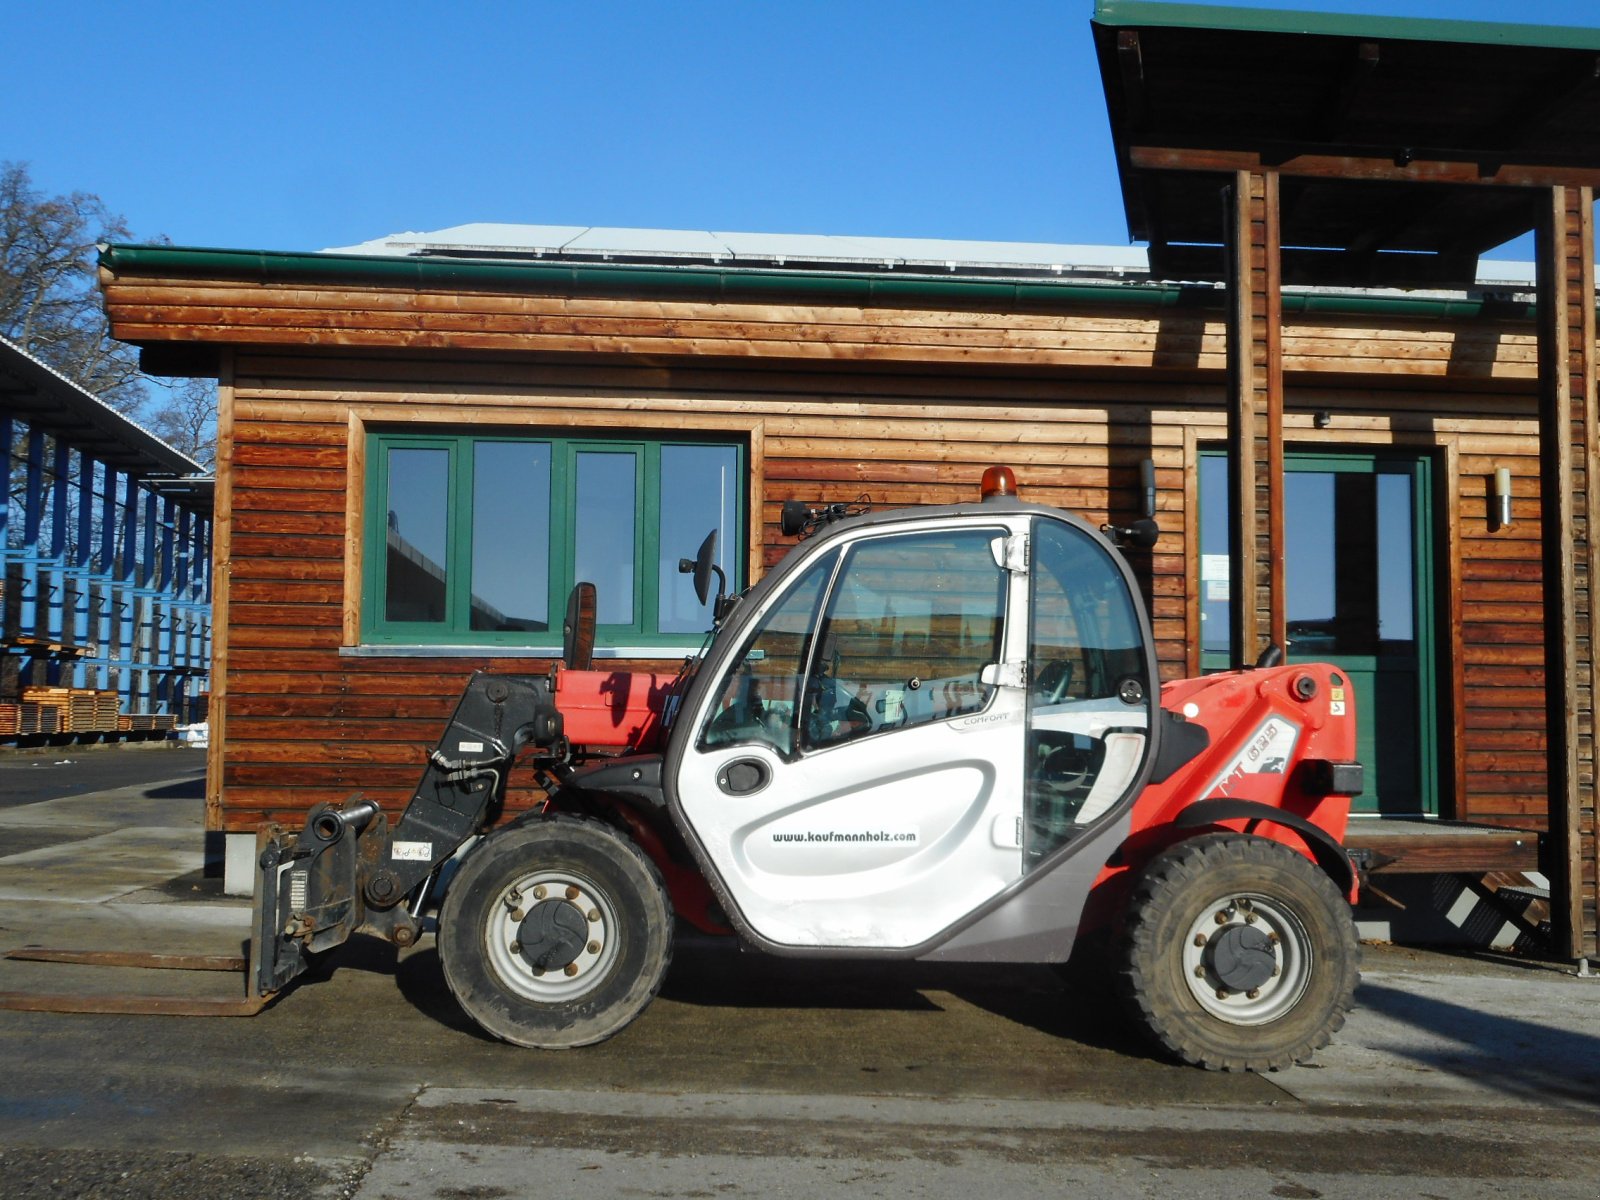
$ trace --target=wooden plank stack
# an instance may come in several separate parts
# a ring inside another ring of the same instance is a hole
[[[170,714],[120,714],[117,718],[117,727],[119,731],[126,732],[169,731],[175,728],[176,718]]]
[[[120,697],[116,691],[48,686],[32,686],[22,691],[23,708],[30,704],[54,713],[54,727],[48,730],[41,728],[31,732],[52,732],[75,733],[116,731]]]
[[[59,710],[53,706],[25,701],[20,703],[10,703],[0,704],[0,737],[15,737],[54,733],[58,731]]]

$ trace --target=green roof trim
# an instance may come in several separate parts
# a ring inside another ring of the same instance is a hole
[[[1115,28],[1160,27],[1337,37],[1367,40],[1402,40],[1600,51],[1600,28],[1458,21],[1446,19],[1287,11],[1274,9],[1153,2],[1149,0],[1096,0],[1093,23]]]
[[[711,297],[730,300],[778,297],[870,305],[922,305],[956,308],[966,305],[1052,306],[1102,304],[1147,308],[1222,306],[1225,293],[1218,287],[1161,283],[1040,279],[1006,279],[792,269],[460,259],[191,248],[162,245],[114,244],[100,247],[99,265],[112,272],[215,279],[241,279],[278,284],[341,284],[411,288],[418,290],[496,290],[508,292]],[[1287,292],[1283,297],[1284,313],[1368,314],[1418,317],[1532,319],[1533,305],[1500,300]]]

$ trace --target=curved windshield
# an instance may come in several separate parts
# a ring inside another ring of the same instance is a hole
[[[839,556],[835,550],[821,557],[760,620],[743,649],[726,671],[700,737],[701,748],[745,742],[764,743],[786,757],[795,750],[795,725],[808,653],[824,588]]]

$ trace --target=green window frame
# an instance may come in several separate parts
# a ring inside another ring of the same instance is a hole
[[[363,527],[361,638],[363,645],[528,647],[558,652],[567,596],[578,578],[589,577],[600,590],[596,647],[669,650],[699,644],[711,622],[710,608],[686,607],[678,590],[691,584],[675,572],[678,558],[693,556],[711,525],[723,526],[718,553],[731,591],[745,586],[747,450],[737,439],[544,436],[537,433],[369,432]],[[533,621],[520,618],[487,628],[502,610],[475,592],[497,563],[509,563],[527,579],[543,575]],[[539,467],[511,478],[479,465],[496,447]],[[418,602],[400,605],[394,598],[409,589]],[[390,580],[404,568],[412,582]],[[595,578],[597,558],[609,580]],[[710,462],[720,470],[698,470]]]

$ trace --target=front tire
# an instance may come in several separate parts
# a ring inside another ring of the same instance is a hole
[[[598,822],[562,814],[551,814],[492,833],[467,857],[451,884],[439,918],[438,945],[447,985],[465,1012],[486,1031],[505,1041],[526,1047],[562,1049],[588,1045],[608,1038],[630,1023],[654,998],[666,973],[672,950],[672,910],[658,870],[636,845]]]
[[[1118,988],[1136,1025],[1167,1052],[1188,1063],[1218,1070],[1274,1071],[1310,1059],[1344,1023],[1359,976],[1359,951],[1349,905],[1327,875],[1303,856],[1275,841],[1240,835],[1210,835],[1183,842],[1160,855],[1145,868],[1131,895],[1118,972]]]

